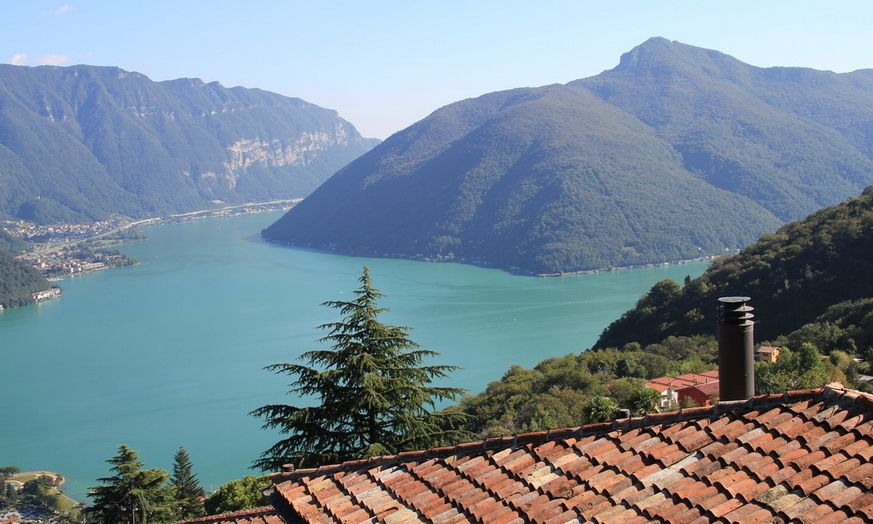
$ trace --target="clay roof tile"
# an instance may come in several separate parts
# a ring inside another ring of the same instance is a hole
[[[428,521],[501,523],[518,521],[559,522],[595,520],[601,522],[634,522],[660,518],[676,522],[702,522],[716,517],[745,522],[802,519],[862,521],[873,518],[873,463],[873,441],[869,433],[873,419],[872,397],[834,385],[821,389],[803,390],[636,418],[445,447],[274,475],[279,501],[298,519],[309,523],[338,517],[326,514],[332,506],[347,520],[368,519],[400,522],[405,518]],[[318,503],[301,487],[325,481],[315,492]],[[709,382],[718,377],[707,371]]]

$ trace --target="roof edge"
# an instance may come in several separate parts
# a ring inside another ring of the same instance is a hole
[[[265,514],[274,514],[278,512],[272,505],[253,508],[207,516],[194,519],[176,522],[176,524],[188,524],[207,523],[234,518],[258,516]]]
[[[402,452],[394,455],[381,456],[297,470],[289,472],[278,472],[270,475],[275,484],[315,474],[329,474],[348,469],[364,466],[385,466],[411,460],[444,457],[456,454],[522,445],[563,438],[580,437],[620,430],[624,431],[654,425],[697,419],[769,405],[780,404],[823,395],[845,396],[855,399],[861,399],[873,405],[873,395],[846,388],[841,384],[835,382],[819,388],[789,391],[785,393],[758,395],[747,400],[729,401],[721,401],[711,406],[687,408],[669,412],[650,414],[640,417],[619,419],[608,422],[589,424],[577,427],[554,429],[544,431],[518,434],[513,436],[498,437],[450,446],[432,448],[424,450]]]

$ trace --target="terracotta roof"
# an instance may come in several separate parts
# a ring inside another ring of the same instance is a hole
[[[178,524],[265,524],[286,524],[286,520],[279,516],[278,511],[271,506],[262,507],[221,514],[190,520],[184,521]]]
[[[673,377],[660,377],[647,381],[647,387],[654,389],[661,393],[671,388],[675,390],[688,386],[713,382],[717,382],[719,378],[718,370],[711,370],[701,373],[689,373]]]
[[[304,522],[546,522],[641,522],[655,520],[674,522],[705,522],[721,518],[741,522],[805,520],[817,522],[862,522],[873,518],[873,397],[835,385],[824,388],[767,396],[639,418],[509,437],[291,472],[275,474],[274,502]]]
[[[772,353],[780,350],[779,349],[778,347],[768,346],[760,346],[756,351],[756,352],[761,353]]]
[[[716,381],[703,384],[692,386],[688,386],[681,388],[677,390],[677,394],[681,394],[681,392],[687,390],[694,389],[700,392],[705,395],[718,394],[720,386],[718,381]]]

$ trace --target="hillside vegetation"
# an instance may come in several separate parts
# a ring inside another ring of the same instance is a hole
[[[710,336],[669,337],[658,343],[644,346],[632,342],[621,348],[606,348],[544,360],[530,370],[515,365],[498,380],[493,382],[480,394],[468,397],[448,411],[465,413],[466,417],[464,428],[472,438],[483,438],[582,425],[609,420],[618,415],[618,409],[626,409],[633,417],[660,411],[658,392],[646,387],[647,379],[709,370],[717,368],[717,341]],[[839,381],[851,387],[868,387],[855,382],[859,372],[869,370],[868,364],[858,365],[846,351],[833,349],[826,360],[814,344],[800,335],[793,343],[783,349],[776,364],[756,363],[756,389],[758,393],[779,393],[794,389],[819,387],[833,381]],[[669,406],[669,410],[689,406]]]
[[[663,262],[738,249],[781,224],[859,193],[873,178],[873,72],[835,73],[795,68],[755,68],[723,54],[655,38],[624,55],[616,68],[570,84],[508,90],[450,104],[393,136],[334,175],[312,195],[263,232],[267,240],[356,254],[464,261],[532,273],[549,273]]]
[[[873,317],[865,317],[873,290],[873,186],[859,197],[817,212],[805,219],[788,224],[773,234],[768,234],[736,255],[715,261],[700,277],[681,284],[668,280],[659,282],[631,309],[604,330],[595,347],[621,346],[630,341],[651,343],[672,335],[690,335],[711,332],[716,322],[716,301],[719,296],[736,295],[750,296],[757,315],[756,335],[758,339],[769,339],[788,334],[810,323],[852,326],[866,322],[873,326]]]
[[[32,303],[32,293],[48,289],[50,284],[37,270],[11,256],[7,253],[0,250],[0,304],[5,308],[19,306]]]
[[[611,417],[601,412],[604,405],[608,411],[620,408],[629,409],[635,416],[654,411],[658,395],[645,387],[646,380],[667,375],[703,371],[716,368],[717,345],[713,336],[670,337],[662,342],[644,347],[633,343],[622,349],[612,348],[546,359],[531,369],[513,366],[498,380],[491,383],[484,392],[464,399],[455,409],[463,412],[469,417],[465,429],[479,437],[503,436],[523,432],[575,426]],[[601,413],[590,412],[600,404]]]
[[[213,207],[213,201],[238,202],[305,196],[339,168],[373,146],[375,141],[362,138],[353,126],[334,112],[300,100],[256,89],[231,88],[190,78],[155,83],[143,75],[113,67],[76,66],[70,67],[25,67],[2,64],[0,68],[0,214],[38,222],[75,222],[101,219],[116,214],[138,217]]]
[[[640,414],[656,410],[650,394],[646,394],[645,379],[713,369],[717,366],[716,319],[717,297],[728,295],[750,295],[756,311],[756,339],[782,348],[777,363],[756,362],[756,391],[760,394],[821,386],[834,380],[853,388],[870,389],[858,376],[869,372],[873,354],[873,194],[872,186],[859,197],[820,211],[764,237],[735,256],[719,259],[698,279],[686,279],[683,285],[669,280],[657,283],[634,307],[606,329],[594,348],[582,353],[547,359],[530,370],[515,366],[482,393],[465,399],[452,409],[467,414],[466,431],[481,437],[567,427],[611,418],[619,407]]]
[[[11,236],[0,227],[0,305],[6,308],[24,305],[32,302],[32,293],[50,288],[50,284],[37,270],[13,257],[27,248],[27,243]]]
[[[27,247],[27,243],[10,235],[0,226],[0,252],[4,252],[10,254],[19,253]]]

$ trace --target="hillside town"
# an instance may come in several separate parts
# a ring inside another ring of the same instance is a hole
[[[117,218],[86,224],[38,224],[22,220],[7,220],[0,222],[0,227],[12,237],[32,243],[34,248],[19,255],[19,259],[28,263],[50,279],[57,279],[110,268],[134,265],[136,260],[116,250],[107,248],[113,245],[146,238],[138,231],[138,226],[169,222],[182,222],[211,217],[229,217],[248,214],[287,210],[301,199],[297,198],[240,204],[207,210],[202,210],[134,221],[127,219]],[[37,302],[57,297],[60,291],[56,295],[33,297]]]
[[[36,250],[22,254],[19,258],[29,263],[48,278],[60,278],[115,267],[128,266],[137,263],[134,259],[118,251],[100,247],[92,241],[87,241],[77,244],[64,245],[54,250],[48,250],[44,251]]]
[[[7,220],[0,222],[0,228],[5,229],[10,236],[34,243],[49,243],[68,242],[101,236],[125,226],[127,222],[121,219],[112,219],[93,223],[71,224],[38,224],[22,220]]]

